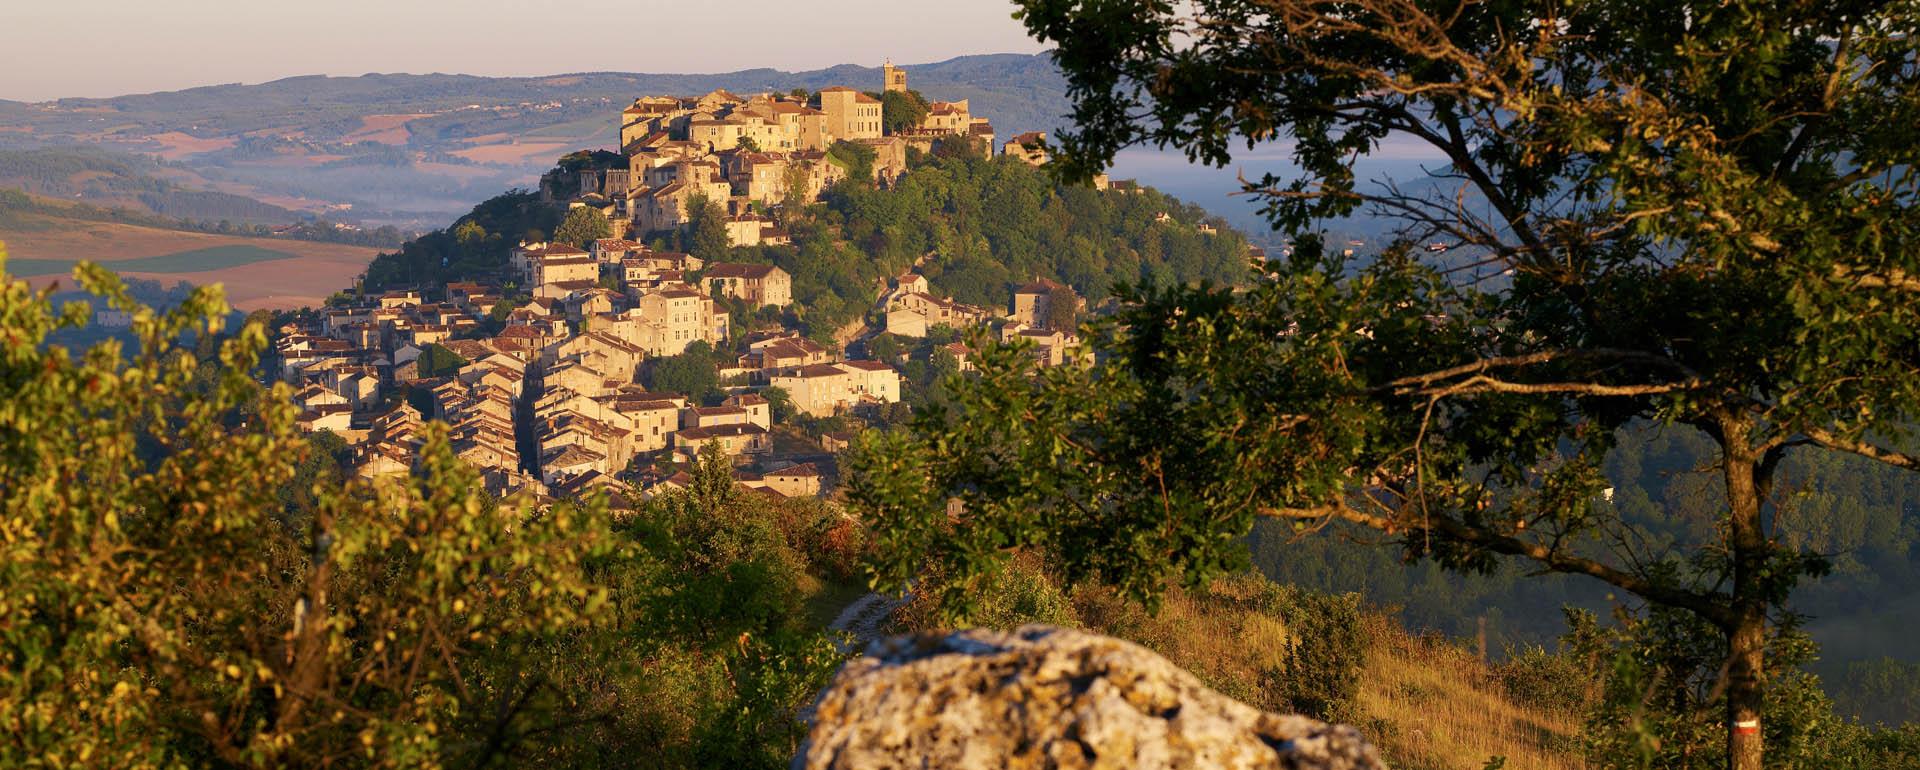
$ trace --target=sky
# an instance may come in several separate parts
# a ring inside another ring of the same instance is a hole
[[[0,0],[0,100],[41,101],[64,97],[101,97],[229,83],[256,83],[297,75],[357,75],[371,72],[442,73],[519,76],[591,71],[706,73],[765,67],[796,71],[852,62],[872,66],[889,57],[899,64],[929,63],[969,54],[1039,51],[1004,0],[569,0],[336,0],[304,4],[286,0]]]

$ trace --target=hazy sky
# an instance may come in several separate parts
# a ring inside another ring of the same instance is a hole
[[[1005,0],[562,0],[327,0],[0,0],[0,99],[36,101],[69,96],[98,97],[237,82],[254,83],[305,74],[354,75],[377,72],[537,75],[585,71],[706,73],[761,67],[803,71],[846,62],[876,65],[886,56],[901,64],[933,62],[965,54],[1037,51]]]

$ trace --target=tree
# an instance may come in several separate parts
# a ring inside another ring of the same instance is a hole
[[[916,91],[887,91],[878,95],[882,105],[882,128],[887,135],[897,134],[904,129],[914,129],[919,127],[929,112],[930,107],[924,98]]]
[[[847,180],[857,185],[866,186],[871,185],[877,155],[875,149],[860,144],[843,140],[835,142],[828,150],[828,162],[835,162],[846,170]]]
[[[749,152],[758,152],[762,149],[753,137],[743,136],[736,142],[736,147],[741,150]]]
[[[992,570],[1001,544],[1045,543],[1077,578],[1111,579],[1146,597],[1169,579],[1198,580],[1244,563],[1238,539],[1258,516],[1318,529],[1370,529],[1450,568],[1482,572],[1511,557],[1535,570],[1586,575],[1652,604],[1689,613],[1722,636],[1725,673],[1716,689],[1731,767],[1754,770],[1790,726],[1763,722],[1767,647],[1797,580],[1826,570],[1823,557],[1788,545],[1776,471],[1789,454],[1829,450],[1920,470],[1909,430],[1919,415],[1920,251],[1914,250],[1915,147],[1873,116],[1920,116],[1911,9],[1876,3],[1738,6],[1700,0],[1649,13],[1633,2],[1475,4],[1224,0],[1188,10],[1141,2],[1124,13],[1067,0],[1025,0],[1021,16],[1067,74],[1076,127],[1057,136],[1059,173],[1084,179],[1128,146],[1156,142],[1224,166],[1236,142],[1286,138],[1301,176],[1250,183],[1295,252],[1240,294],[1207,286],[1126,293],[1129,305],[1095,336],[1107,352],[1094,372],[1057,368],[1030,380],[1017,353],[983,351],[981,374],[905,432],[878,435],[854,494],[880,524],[878,571],[895,585],[926,562],[963,574]],[[1689,543],[1602,504],[1603,465],[1621,429],[1644,422],[1700,432],[1718,448],[1714,536]],[[1354,165],[1380,147],[1405,140],[1447,158],[1428,179],[1362,186]],[[1392,243],[1356,262],[1324,249],[1319,223],[1363,211],[1398,221]],[[936,512],[950,494],[967,503],[967,528],[943,528]]]
[[[588,247],[594,240],[612,237],[611,225],[604,213],[595,208],[587,206],[579,206],[571,209],[555,231],[554,236],[555,241],[584,248]]]
[[[869,356],[874,359],[891,363],[895,361],[907,351],[898,335],[883,332],[870,338],[867,344]]]
[[[688,220],[683,237],[684,248],[687,252],[704,260],[715,260],[724,258],[731,245],[726,228],[726,215],[719,203],[709,200],[703,195],[695,195],[688,201]]]
[[[648,386],[650,390],[683,394],[696,401],[704,401],[719,390],[719,379],[712,346],[703,340],[690,343],[682,353],[653,360],[649,370]]]
[[[0,398],[13,407],[0,416],[0,660],[0,721],[9,725],[0,764],[22,767],[61,757],[87,765],[279,767],[319,765],[353,756],[395,767],[439,767],[464,714],[478,713],[512,731],[557,729],[556,715],[535,704],[501,700],[478,685],[496,670],[488,662],[527,654],[538,639],[587,629],[604,620],[604,597],[583,566],[608,554],[605,510],[566,504],[542,515],[485,498],[475,473],[453,456],[441,427],[426,428],[417,475],[375,482],[340,478],[314,454],[328,447],[298,433],[289,385],[262,389],[252,377],[267,331],[255,322],[225,336],[226,306],[217,288],[198,289],[171,311],[157,312],[134,303],[117,279],[89,263],[76,269],[80,284],[133,316],[137,345],[124,356],[114,341],[77,356],[45,343],[48,333],[85,324],[85,313],[55,311],[47,293],[6,277],[1,287]],[[175,344],[184,335],[219,340],[206,366]],[[474,765],[491,762],[513,747],[474,741]]]
[[[783,170],[781,176],[781,201],[789,216],[808,203],[811,192],[811,176],[809,167],[798,162],[789,162]]]
[[[462,247],[470,249],[476,248],[485,243],[488,235],[484,227],[477,222],[469,219],[461,222],[453,229],[453,236],[456,243]]]
[[[768,401],[770,416],[774,422],[784,424],[789,423],[797,412],[786,389],[769,385],[760,391],[760,395]]]
[[[1065,334],[1072,334],[1077,326],[1080,298],[1071,286],[1061,285],[1048,292],[1047,316],[1044,320],[1047,328]]]
[[[419,376],[425,378],[451,376],[470,363],[452,350],[437,343],[429,343],[423,350],[416,363],[416,368]],[[496,310],[505,302],[495,305]]]
[[[600,495],[536,508],[487,495],[478,474],[452,452],[443,424],[425,426],[414,472],[372,481],[341,473],[353,450],[332,433],[300,434],[290,385],[259,386],[258,354],[268,346],[266,330],[253,321],[229,334],[218,288],[195,289],[166,313],[139,306],[110,274],[83,263],[79,283],[134,316],[135,345],[108,342],[75,356],[48,337],[86,323],[82,304],[56,311],[51,293],[5,277],[0,288],[0,399],[18,410],[0,411],[0,661],[1,765],[283,768],[344,764],[399,768],[488,768],[537,759],[568,767],[785,767],[806,728],[798,715],[843,658],[813,625],[800,599],[807,572],[840,574],[852,552],[820,536],[845,519],[808,501],[781,502],[736,492],[726,458],[704,453],[689,490],[656,497],[615,524]],[[187,336],[203,344],[205,358],[178,343]]]

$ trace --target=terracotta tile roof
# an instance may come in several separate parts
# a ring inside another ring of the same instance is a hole
[[[734,278],[761,279],[770,275],[778,268],[771,265],[764,265],[733,263],[714,263],[707,266],[703,276],[710,278]]]

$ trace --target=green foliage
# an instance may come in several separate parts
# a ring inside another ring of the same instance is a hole
[[[554,232],[554,241],[585,248],[594,240],[611,237],[611,225],[603,212],[593,207],[582,206],[572,208]]]
[[[856,184],[835,185],[820,204],[788,223],[794,246],[736,250],[783,267],[792,277],[796,309],[809,330],[830,330],[862,316],[871,306],[876,286],[927,256],[920,268],[939,291],[967,304],[1006,308],[1014,285],[1039,277],[1052,277],[1084,288],[1094,300],[1106,297],[1116,282],[1129,282],[1153,275],[1175,282],[1204,281],[1228,283],[1244,280],[1245,241],[1235,234],[1201,237],[1183,228],[1154,227],[1153,214],[1168,211],[1179,221],[1198,221],[1205,213],[1152,190],[1132,195],[1058,186],[1037,170],[1020,163],[976,157],[926,157],[887,191]]]
[[[368,266],[365,282],[367,291],[381,291],[390,287],[406,285],[441,285],[450,281],[497,277],[505,268],[509,253],[522,237],[534,236],[528,240],[544,240],[540,233],[555,231],[566,212],[557,205],[541,201],[537,193],[515,190],[492,198],[477,205],[452,228],[430,232],[407,242],[397,252],[378,255]],[[470,223],[487,235],[478,241],[473,240],[474,231],[465,227]],[[455,234],[464,228],[468,237],[464,241]]]
[[[797,412],[786,389],[775,386],[768,386],[760,389],[759,394],[767,400],[772,420],[777,423],[786,424]]]
[[[828,148],[828,161],[836,164],[846,170],[846,179],[843,183],[858,187],[870,187],[877,156],[874,148],[841,139]]]
[[[689,200],[688,221],[683,232],[679,235],[681,248],[688,253],[707,261],[726,259],[731,242],[727,234],[725,219],[726,215],[719,202],[711,201],[702,195],[696,195]]]
[[[479,223],[471,220],[466,220],[459,223],[453,230],[454,241],[461,247],[470,249],[482,246],[488,238],[488,233]]]
[[[1863,116],[1920,114],[1908,77],[1864,74],[1902,67],[1915,53],[1908,8],[1693,4],[1651,16],[1629,3],[1499,5],[1465,15],[1403,3],[1302,4],[1210,3],[1199,12],[1209,34],[1189,39],[1194,19],[1169,5],[1144,5],[1124,13],[1069,0],[1025,0],[1021,17],[1055,52],[1072,86],[1076,127],[1057,135],[1059,171],[1072,179],[1103,170],[1121,148],[1153,142],[1223,166],[1236,142],[1285,137],[1297,175],[1250,184],[1294,248],[1244,291],[1159,286],[1123,294],[1120,315],[1089,330],[1100,360],[1089,372],[1035,372],[1017,357],[982,350],[980,371],[913,426],[865,445],[851,494],[879,526],[878,577],[892,585],[925,568],[961,577],[995,571],[1009,551],[1034,544],[1060,555],[1067,580],[1107,580],[1148,599],[1174,579],[1192,584],[1245,563],[1240,540],[1259,516],[1312,532],[1337,521],[1395,539],[1406,558],[1482,575],[1512,556],[1536,570],[1584,575],[1691,619],[1695,653],[1726,664],[1724,712],[1713,724],[1735,768],[1758,770],[1764,743],[1731,728],[1764,708],[1810,714],[1800,681],[1768,657],[1795,654],[1767,640],[1788,638],[1780,610],[1801,580],[1826,575],[1831,563],[1801,537],[1780,537],[1781,465],[1796,452],[1842,452],[1913,469],[1911,426],[1920,423],[1920,308],[1910,276],[1920,273],[1920,219],[1912,216],[1915,147]],[[1707,436],[1718,487],[1698,489],[1708,537],[1673,538],[1607,501],[1606,469],[1623,429],[1636,424],[1681,425]],[[1430,179],[1363,186],[1354,164],[1393,141],[1417,142],[1449,159]],[[1355,259],[1328,253],[1319,228],[1365,208],[1394,217],[1401,229],[1385,247]],[[1800,762],[1821,725],[1775,718],[1765,734],[1784,762]],[[967,505],[966,527],[949,527],[940,509],[953,496]],[[1440,253],[1417,248],[1432,238],[1456,246]],[[1668,745],[1698,745],[1679,731]]]
[[[868,354],[872,359],[892,362],[902,355],[905,349],[899,336],[884,332],[868,339],[867,344]]]
[[[957,627],[974,627],[1008,629],[1031,623],[1065,626],[1078,626],[1072,603],[1053,578],[1048,575],[1042,559],[1036,554],[1028,554],[1013,560],[1006,570],[971,582],[962,589],[970,599],[964,603],[951,603],[951,598],[959,593],[953,590],[916,590],[911,602],[896,615],[904,625],[913,631]],[[927,587],[939,579],[934,576]]]
[[[881,122],[884,133],[891,135],[898,133],[902,130],[918,128],[929,112],[929,104],[917,90],[889,91],[875,95],[882,102],[882,117]]]
[[[54,311],[44,295],[8,278],[4,285],[0,394],[0,595],[0,724],[9,725],[0,763],[12,766],[273,766],[317,764],[344,758],[390,767],[436,767],[449,727],[465,712],[493,712],[515,725],[548,723],[555,715],[498,702],[473,687],[491,659],[515,657],[543,636],[588,628],[604,619],[606,592],[589,578],[584,565],[611,545],[603,509],[562,505],[540,513],[487,500],[472,471],[453,457],[440,429],[428,429],[417,475],[375,482],[341,479],[309,459],[340,448],[299,435],[287,385],[262,390],[251,376],[267,335],[255,322],[216,342],[227,310],[216,289],[198,289],[176,308],[160,314],[133,303],[112,275],[85,264],[78,271],[82,285],[134,315],[135,349],[110,341],[77,355],[41,344],[48,332],[84,323],[84,314]],[[204,340],[206,363],[173,342],[191,331]]]
[[[1842,680],[1835,689],[1836,708],[1843,713],[1852,714],[1869,724],[1895,725],[1916,721],[1915,715],[1920,713],[1920,663],[1884,658],[1857,662],[1846,665]]]
[[[1720,750],[1725,720],[1724,650],[1710,627],[1683,611],[1654,607],[1642,618],[1621,615],[1612,626],[1602,626],[1590,612],[1570,611],[1565,665],[1585,668],[1599,683],[1598,699],[1592,699],[1586,739],[1589,762],[1599,768],[1654,768],[1721,767],[1726,760]],[[1815,646],[1796,628],[1786,623],[1768,638],[1769,657],[1775,668],[1760,719],[1769,749],[1768,766],[1786,768],[1870,768],[1899,766],[1920,757],[1911,730],[1870,729],[1838,718],[1818,679],[1797,669],[1811,659]]]
[[[1079,297],[1070,286],[1063,286],[1049,293],[1048,310],[1044,323],[1048,329],[1069,333],[1077,328]]]
[[[702,452],[688,488],[649,503],[631,527],[644,549],[672,578],[672,587],[631,607],[669,629],[667,651],[722,678],[712,701],[689,700],[680,705],[700,715],[684,749],[661,758],[673,766],[706,767],[720,766],[783,767],[797,746],[805,727],[793,717],[795,708],[812,698],[841,660],[825,636],[806,628],[799,587],[808,564],[763,498],[737,493],[730,462],[714,445]],[[644,741],[630,739],[638,750],[630,757],[644,756]]]
[[[1324,719],[1338,719],[1351,705],[1358,690],[1360,666],[1364,658],[1365,639],[1361,630],[1359,597],[1353,594],[1331,595],[1300,591],[1285,593],[1284,603],[1278,608],[1287,625],[1291,641],[1287,654],[1284,676],[1278,684],[1281,694],[1294,710]]]
[[[495,323],[504,325],[516,308],[510,301],[502,300],[495,303],[488,311],[488,318]]]
[[[719,393],[720,383],[712,346],[704,341],[694,341],[680,354],[652,359],[646,371],[648,388],[653,391],[683,394],[695,402],[705,402]]]
[[[455,352],[437,343],[429,343],[416,361],[416,368],[419,376],[429,378],[451,376],[470,363]]]
[[[576,151],[563,156],[556,162],[556,169],[563,172],[576,172],[584,170],[596,170],[623,169],[627,167],[628,161],[625,156],[617,152],[596,149]]]

